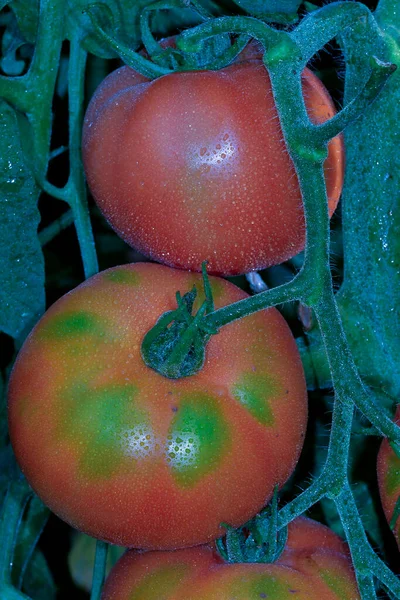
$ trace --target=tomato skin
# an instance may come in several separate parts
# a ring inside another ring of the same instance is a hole
[[[325,526],[306,518],[300,517],[290,524],[287,547],[275,564],[225,564],[211,547],[203,546],[171,552],[155,552],[139,553],[132,551],[126,552],[114,567],[106,581],[101,600],[160,600],[231,600],[258,600],[262,598],[318,600],[359,600],[359,595],[346,544]]]
[[[102,593],[101,600],[130,600],[133,595],[140,600],[163,599],[175,598],[175,594],[184,588],[194,578],[207,576],[210,569],[216,565],[224,563],[211,546],[197,546],[191,548],[166,552],[159,551],[147,552],[127,551],[117,562],[107,579]]]
[[[396,503],[400,495],[400,460],[390,445],[387,439],[383,439],[378,455],[377,466],[378,482],[380,495],[382,504],[387,521],[390,523],[392,518]],[[400,518],[397,518],[393,532],[395,536],[397,543],[400,549]],[[400,405],[398,405],[395,416],[395,422],[400,426]]]
[[[83,159],[89,187],[100,208],[112,226],[123,239],[143,253],[170,266],[198,271],[205,259],[210,273],[234,275],[264,268],[287,260],[303,249],[305,240],[304,216],[300,190],[292,162],[286,150],[272,94],[269,77],[256,52],[247,50],[244,58],[219,71],[177,72],[148,82],[128,67],[123,67],[106,78],[93,96],[86,115],[83,131]],[[336,113],[333,104],[323,84],[306,68],[302,80],[305,100],[311,119],[318,124]],[[340,196],[343,180],[344,159],[343,142],[340,136],[330,142],[325,168],[330,214],[334,211]]]
[[[9,392],[9,425],[11,440],[18,462],[34,490],[55,513],[75,527],[91,535],[123,546],[167,549],[194,545],[211,540],[224,533],[221,521],[237,527],[259,511],[271,495],[276,484],[282,485],[293,471],[301,449],[306,425],[307,405],[304,375],[295,342],[285,321],[275,309],[260,312],[226,326],[207,345],[205,366],[197,375],[179,380],[166,379],[145,365],[139,352],[142,339],[161,314],[176,307],[175,292],[187,293],[195,283],[201,286],[201,276],[153,264],[137,264],[114,268],[94,276],[54,304],[31,333],[19,355],[11,377]],[[225,280],[211,278],[216,308],[246,297],[244,292]]]

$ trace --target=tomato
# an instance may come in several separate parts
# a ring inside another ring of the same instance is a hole
[[[207,344],[205,365],[198,375],[171,381],[145,365],[140,354],[141,340],[161,314],[176,307],[175,292],[187,293],[195,283],[201,287],[201,276],[153,264],[136,264],[110,269],[90,279],[52,305],[28,338],[13,368],[9,391],[9,425],[12,444],[20,466],[35,491],[57,515],[85,533],[120,545],[147,548],[176,548],[205,542],[224,534],[221,521],[237,527],[259,511],[272,494],[275,484],[282,486],[295,467],[303,441],[307,415],[306,390],[301,362],[290,330],[276,308],[259,312],[222,328]],[[223,279],[211,278],[216,308],[247,297],[242,290]]]
[[[204,546],[171,552],[156,552],[140,553],[129,551],[118,561],[108,577],[103,591],[102,600],[160,600],[239,600],[258,600],[263,597],[272,600],[300,599],[309,600],[355,600],[360,598],[345,544],[330,530],[317,522],[301,517],[290,524],[287,546],[275,564],[225,564],[210,547]]]
[[[386,439],[382,441],[378,457],[377,470],[380,495],[383,508],[388,522],[391,522],[396,504],[400,496],[400,460]],[[394,532],[397,542],[400,548],[400,518],[397,518],[394,527]],[[396,424],[400,425],[400,405],[398,405],[395,417]]]
[[[176,72],[150,82],[129,67],[122,67],[106,78],[93,96],[86,115],[83,130],[83,159],[89,186],[99,207],[119,235],[142,253],[170,266],[200,271],[202,261],[207,260],[209,273],[232,275],[256,270],[285,261],[303,249],[305,240],[304,214],[299,186],[292,162],[286,150],[272,94],[269,76],[260,60],[258,51],[248,50],[235,63],[218,71]],[[318,124],[335,115],[334,106],[323,84],[306,68],[302,77],[305,102],[311,119]],[[324,165],[330,215],[335,210],[342,188],[344,163],[343,141],[340,136],[330,142],[328,156]]]

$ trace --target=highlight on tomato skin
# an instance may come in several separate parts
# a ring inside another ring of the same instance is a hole
[[[162,314],[176,307],[176,292],[186,293],[196,284],[199,294],[194,307],[197,311],[204,298],[201,275],[147,263],[112,268],[94,276],[56,302],[41,319],[24,344],[12,372],[9,390],[9,428],[12,445],[21,469],[37,494],[56,514],[76,528],[95,537],[123,546],[151,549],[171,549],[208,542],[225,533],[221,523],[239,526],[258,512],[270,498],[276,485],[282,486],[296,466],[303,442],[307,417],[307,396],[302,366],[294,338],[277,309],[263,310],[222,328],[207,344],[205,365],[198,374],[178,380],[167,379],[145,365],[140,354],[141,341]],[[246,297],[246,293],[227,281],[215,277],[210,278],[216,309]]]
[[[202,546],[171,552],[150,552],[140,553],[133,551],[126,552],[112,569],[105,583],[101,600],[129,600],[133,598],[151,600],[225,600],[257,600],[261,598],[319,600],[359,600],[359,595],[346,544],[326,526],[301,516],[290,524],[287,544],[283,553],[275,564],[226,564],[211,546]]]
[[[98,88],[89,105],[84,122],[82,143],[85,172],[90,189],[100,209],[118,234],[142,253],[169,266],[199,271],[204,260],[208,261],[208,272],[216,274],[234,275],[261,269],[287,260],[303,249],[305,241],[304,211],[297,176],[285,146],[268,76],[256,47],[249,45],[232,65],[217,71],[176,72],[149,82],[129,67],[123,67],[109,75]],[[311,121],[321,123],[335,115],[334,105],[322,82],[306,68],[301,76],[305,102]],[[324,167],[330,216],[334,212],[341,194],[344,172],[344,148],[342,135],[330,141]]]
[[[392,523],[395,508],[400,496],[400,459],[390,445],[387,439],[383,439],[378,455],[377,469],[379,489],[382,505],[387,521],[393,529],[393,532],[400,549],[400,516]],[[398,405],[395,416],[395,422],[400,425],[400,405]]]

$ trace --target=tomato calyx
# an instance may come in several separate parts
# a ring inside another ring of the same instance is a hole
[[[193,314],[193,306],[198,293],[195,286],[181,297],[180,291],[176,293],[177,309],[164,313],[158,320],[156,324],[143,338],[141,349],[141,354],[145,364],[167,378],[176,379],[190,376],[200,371],[204,364],[205,358],[205,346],[212,335],[218,333],[218,329],[211,326],[205,321],[205,316],[214,310],[214,306],[211,289],[205,267],[204,263],[202,268],[205,299],[197,313]]]
[[[215,541],[218,551],[224,560],[229,563],[273,563],[277,561],[281,555],[285,547],[288,536],[288,527],[286,526],[278,530],[278,489],[276,485],[271,504],[244,525],[236,529],[226,524],[222,524],[227,530],[226,536]]]

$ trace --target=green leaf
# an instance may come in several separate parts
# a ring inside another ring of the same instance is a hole
[[[383,88],[378,98],[367,110],[365,114],[345,130],[346,158],[345,188],[343,194],[343,205],[344,283],[338,295],[338,303],[347,337],[360,374],[371,384],[395,397],[400,393],[400,295],[400,175],[398,145],[399,137],[398,108],[400,101],[400,69],[397,69]],[[347,61],[345,96],[346,103],[354,97],[357,89],[369,75],[362,67],[362,57],[366,54],[376,55],[382,61],[398,63],[399,49],[386,43],[386,37],[380,36],[381,43],[371,42],[372,37],[365,34],[361,24],[356,28],[349,28],[342,37],[342,43]]]
[[[37,235],[37,229],[40,217],[36,202],[40,191],[25,163],[22,151],[16,113],[4,102],[0,100],[0,210],[2,217],[0,223],[0,250],[2,259],[0,273],[0,329],[14,338],[21,340],[43,312],[45,304],[44,285],[44,261]]]
[[[36,36],[39,17],[39,0],[12,0],[9,4],[10,8],[14,11],[18,24],[20,30],[25,39],[30,43],[34,43]]]
[[[15,15],[11,12],[9,15],[9,19],[1,41],[1,70],[7,75],[16,76],[21,75],[25,68],[25,62],[22,57],[27,58],[31,58],[33,51],[33,46],[28,44],[19,27]],[[21,53],[17,56],[18,50]]]
[[[56,588],[49,568],[45,558],[40,550],[36,548],[28,565],[25,577],[23,583],[22,589],[27,595],[36,600],[56,600]]]
[[[234,0],[235,3],[247,13],[252,16],[269,21],[284,23],[296,22],[298,19],[297,11],[303,0]]]
[[[20,588],[26,574],[29,570],[29,565],[36,545],[49,516],[50,511],[35,494],[31,499],[23,516],[14,551],[14,555],[12,571],[12,579],[15,587]]]

